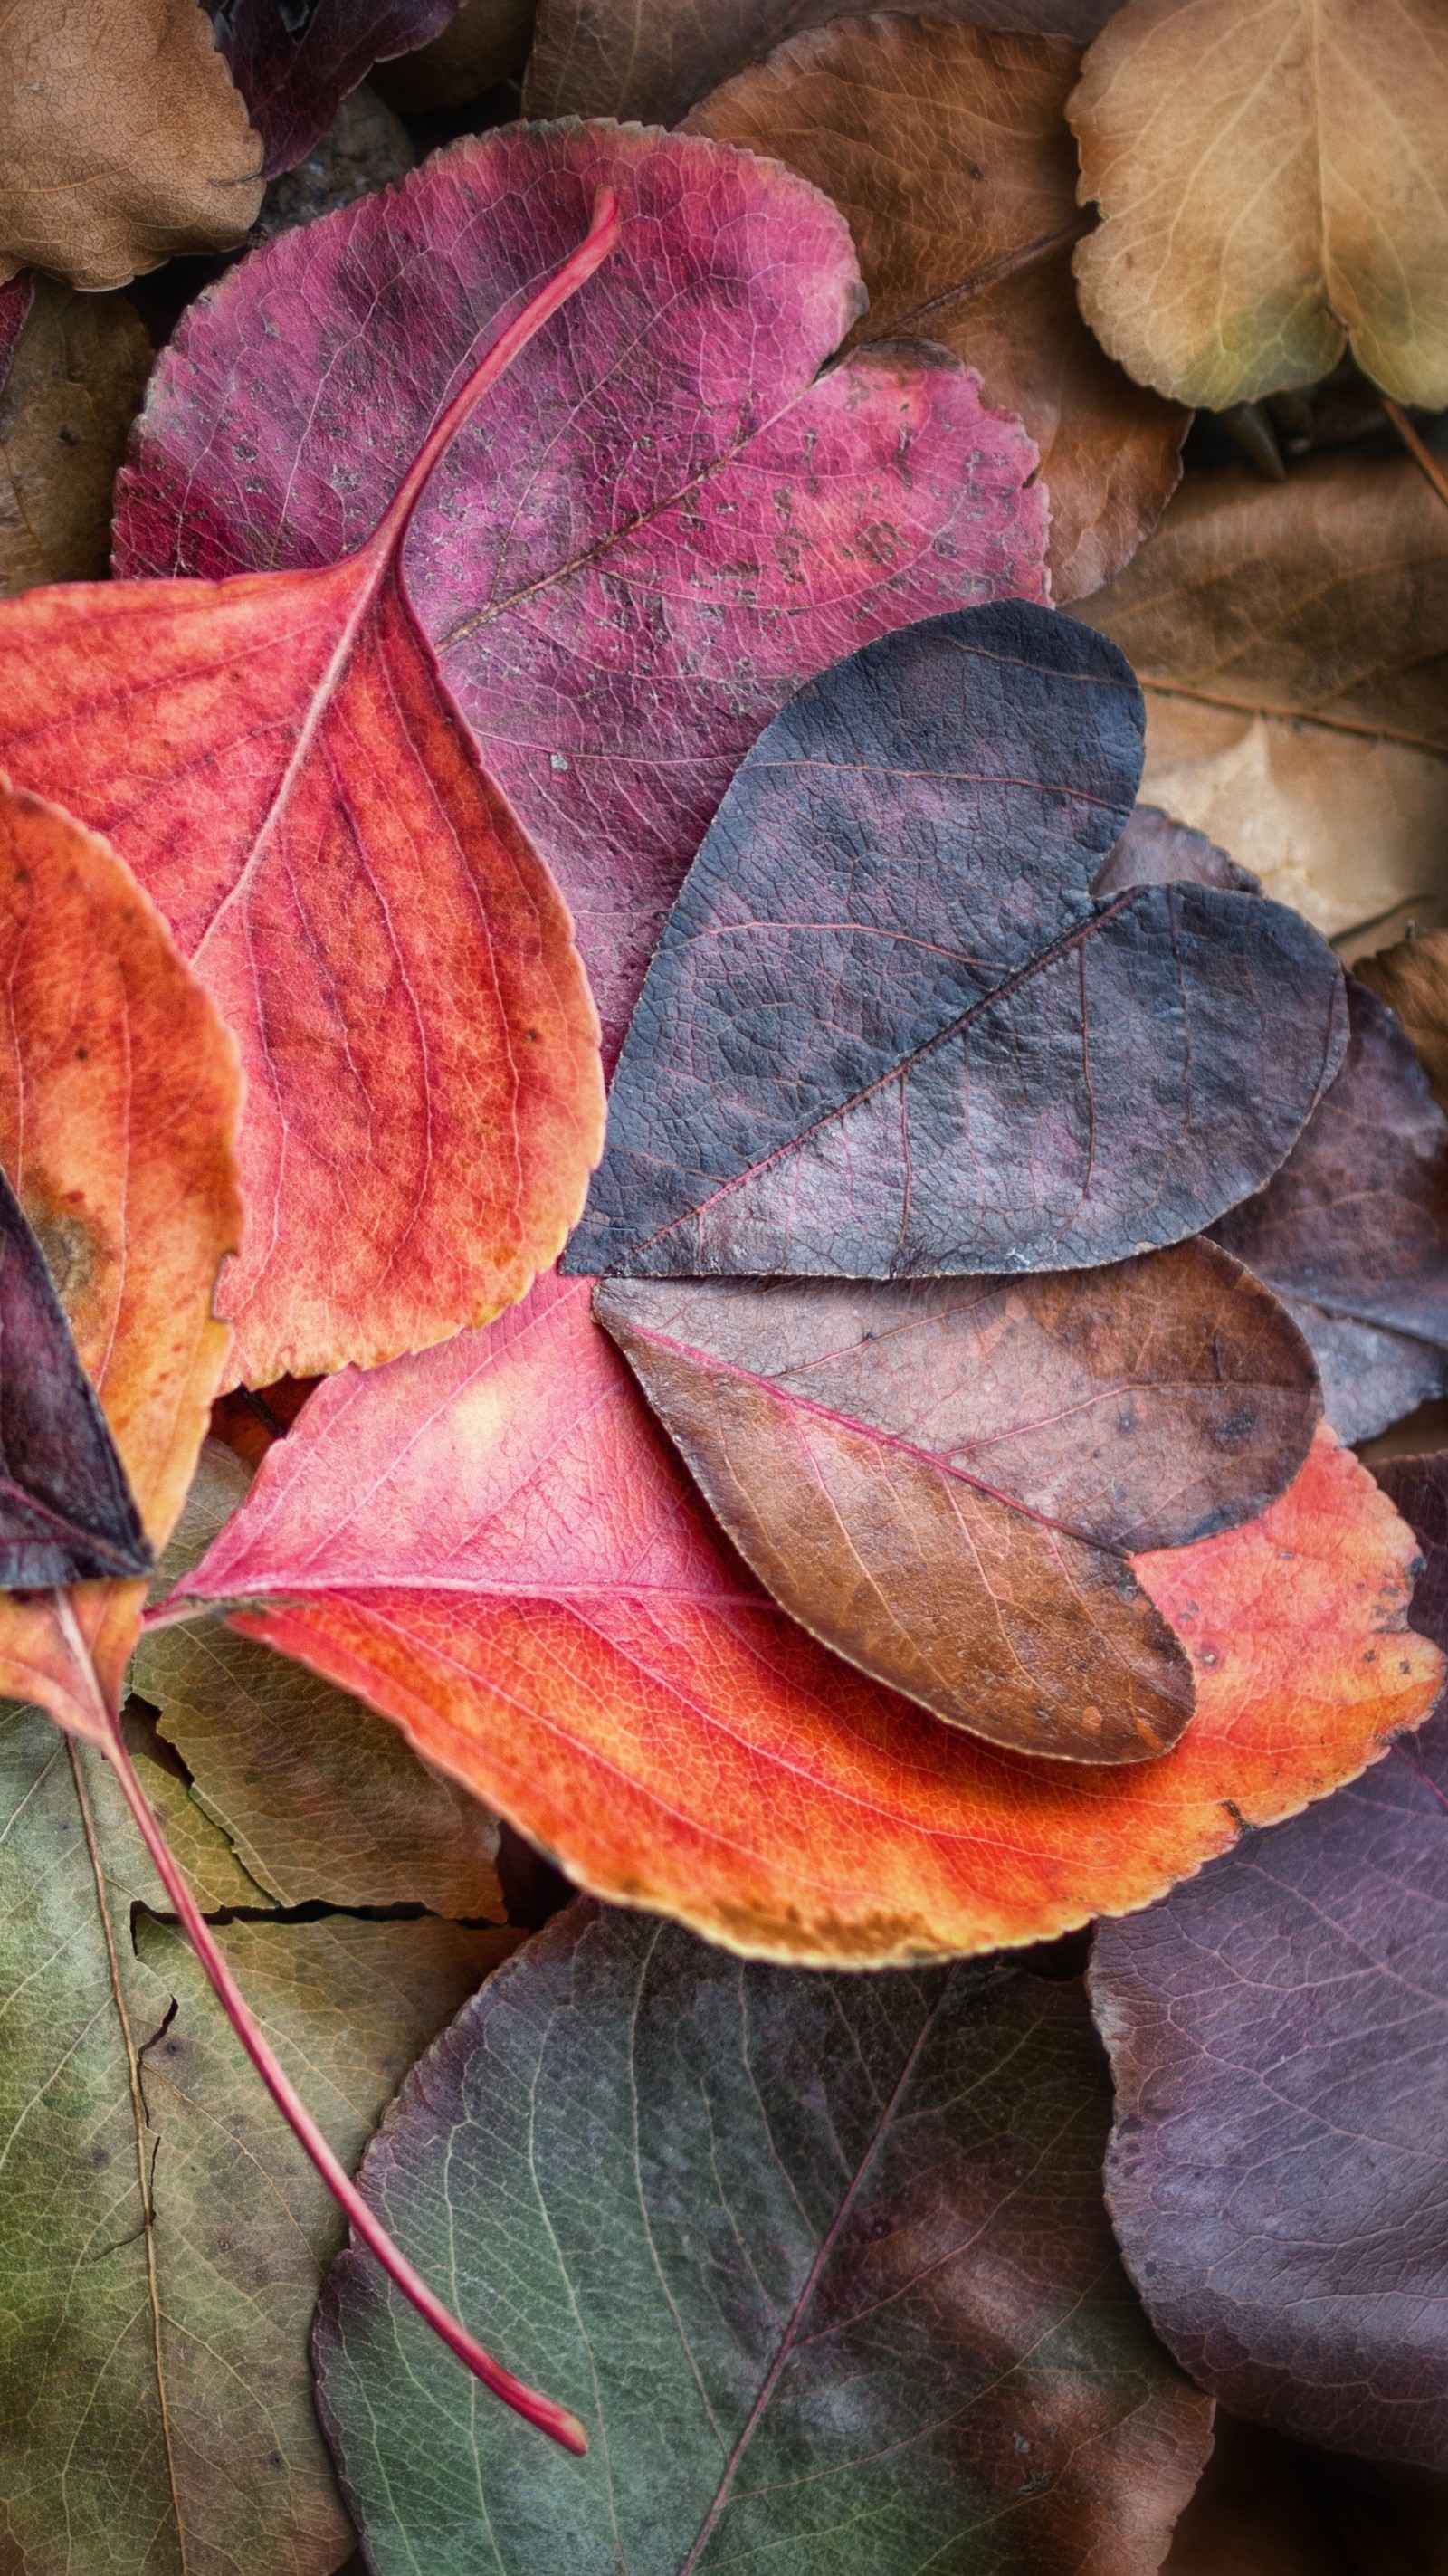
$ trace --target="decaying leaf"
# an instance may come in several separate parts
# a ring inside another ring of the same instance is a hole
[[[213,22],[216,40],[265,147],[264,174],[269,179],[297,164],[331,125],[341,103],[379,58],[405,53],[435,37],[456,11],[458,0],[299,0],[202,0]]]
[[[673,123],[720,83],[740,72],[782,40],[849,13],[848,0],[710,0],[702,7],[692,0],[550,0],[541,0],[524,89],[524,111],[529,117],[583,115]],[[988,0],[931,0],[929,16],[973,22],[988,17],[993,27],[1088,44],[1120,0]]]
[[[815,1636],[877,1679],[987,1740],[1088,1763],[1150,1760],[1178,1738],[1195,1705],[1188,1658],[1132,1574],[1126,1552],[1181,1544],[1259,1513],[1299,1472],[1321,1409],[1313,1365],[1297,1331],[1252,1277],[1198,1241],[1147,1259],[1082,1273],[898,1285],[833,1281],[603,1282],[593,1304],[730,1537],[775,1598]]]
[[[973,378],[944,352],[863,352],[823,367],[861,308],[858,270],[843,219],[794,176],[709,141],[567,125],[496,132],[433,156],[400,188],[266,248],[192,308],[158,370],[118,497],[117,570],[215,575],[277,565],[323,566],[367,537],[441,404],[492,329],[579,240],[596,188],[617,192],[624,229],[604,280],[541,338],[465,429],[424,496],[405,552],[406,587],[484,757],[556,876],[571,909],[612,1060],[671,901],[740,756],[802,679],[876,634],[940,610],[1009,594],[1044,597],[1045,500],[1025,485],[1036,457],[1015,420],[984,408]]]
[[[555,1257],[578,1210],[603,1131],[597,1024],[563,902],[502,793],[480,763],[407,602],[398,561],[414,502],[458,424],[518,343],[607,255],[607,229],[591,234],[462,382],[365,545],[325,570],[204,582],[71,585],[0,604],[0,758],[110,830],[172,925],[180,948],[237,1038],[248,1085],[239,1157],[249,1222],[239,1264],[223,1283],[223,1310],[237,1325],[233,1370],[250,1383],[391,1355],[492,1315]]]
[[[589,1307],[590,1284],[551,1277],[492,1328],[377,1371],[329,1380],[266,1459],[248,1500],[177,1597],[232,1603],[231,1621],[393,1716],[417,1751],[506,1814],[598,1895],[669,1913],[747,1953],[845,1966],[954,1955],[1053,1934],[1104,1910],[1140,1904],[1234,1839],[1237,1818],[1271,1821],[1360,1770],[1395,1728],[1418,1724],[1439,1690],[1440,1657],[1404,1626],[1414,1542],[1362,1467],[1322,1431],[1292,1488],[1245,1528],[1133,1560],[1135,1574],[1193,1655],[1198,1713],[1179,1745],[1158,1761],[1110,1769],[1044,1763],[987,1746],[850,1670],[777,1609],[722,1540]]]
[[[150,343],[137,315],[125,297],[80,295],[44,276],[34,281],[33,303],[0,388],[0,594],[8,595],[47,581],[100,577],[107,565],[113,483],[151,362]]]
[[[241,242],[261,203],[260,146],[198,0],[130,0],[119,9],[106,0],[10,0],[0,23],[0,269],[7,277],[27,262],[89,290],[117,286],[181,251],[222,251]]]
[[[1412,1337],[1330,1313],[1303,1300],[1280,1295],[1280,1301],[1310,1345],[1322,1386],[1324,1417],[1342,1440],[1354,1443],[1376,1435],[1428,1400],[1448,1394],[1448,1351]]]
[[[1296,915],[1258,897],[1176,879],[1092,901],[1091,880],[1130,816],[1141,765],[1141,700],[1127,664],[1089,628],[1025,603],[998,603],[884,637],[804,688],[742,763],[672,913],[636,1010],[610,1097],[607,1149],[563,1265],[574,1272],[894,1277],[1097,1265],[1182,1240],[1260,1185],[1282,1160],[1340,1059],[1347,1035],[1340,972],[1326,944]]]
[[[1309,457],[1279,486],[1242,467],[1191,476],[1126,572],[1078,612],[1117,641],[1143,683],[1148,715],[1144,795],[1226,847],[1279,900],[1293,904],[1332,938],[1369,925],[1348,953],[1380,946],[1391,933],[1371,926],[1404,909],[1423,919],[1448,919],[1448,512],[1411,460]]]
[[[0,2485],[5,2497],[7,2562],[18,2576],[67,2576],[102,2565],[122,2576],[244,2567],[248,2576],[328,2576],[348,2550],[347,2529],[313,2413],[306,2336],[318,2282],[343,2235],[342,2221],[235,2045],[184,1942],[141,1909],[165,1906],[107,1768],[88,1746],[69,1746],[38,1711],[8,1709],[0,1722],[0,1808],[5,1854],[3,2110],[7,2221],[0,2263]],[[437,1923],[334,1920],[306,1925],[239,1924],[218,1934],[285,2061],[343,2156],[353,2162],[408,2062],[450,2016],[511,1938]]]
[[[848,216],[870,302],[854,344],[914,335],[943,345],[980,371],[986,398],[1018,412],[1037,447],[1052,510],[1048,553],[1054,599],[1065,602],[1096,589],[1118,571],[1155,523],[1178,478],[1188,412],[1131,383],[1080,319],[1071,269],[1072,247],[1090,221],[1076,207],[1076,157],[1062,111],[1081,59],[1073,46],[932,19],[883,14],[845,19],[790,40],[693,109],[685,128],[778,157],[827,192]]]
[[[1092,880],[1091,891],[1097,900],[1134,886],[1186,881],[1244,893],[1261,892],[1259,880],[1199,831],[1182,824],[1159,808],[1140,801],[1134,808],[1123,831]]]
[[[0,1041],[0,1162],[39,1240],[83,1365],[95,1389],[152,1547],[162,1548],[181,1507],[227,1353],[228,1333],[211,1312],[218,1270],[239,1239],[240,1215],[232,1149],[239,1090],[234,1047],[152,906],[108,845],[58,809],[24,793],[0,790],[0,984],[7,1001]],[[0,1689],[75,1721],[72,1668],[47,1606],[10,1597],[0,1603]],[[83,1590],[76,1604],[106,1689],[115,1691],[136,1633],[145,1578]]]
[[[367,83],[345,98],[327,131],[297,165],[269,183],[249,241],[254,245],[286,230],[309,223],[399,179],[415,165],[417,156],[405,123]]]
[[[390,2576],[422,2561],[435,2576],[471,2576],[489,2550],[517,2576],[583,2576],[623,2564],[706,2575],[764,2560],[782,2576],[849,2576],[865,2562],[880,2576],[1031,2568],[1046,2576],[1152,2576],[1208,2445],[1208,2410],[1147,2333],[1112,2249],[1098,2182],[1109,2089],[1078,1988],[965,1968],[870,1979],[742,1967],[686,1933],[578,1902],[492,1979],[410,2080],[364,2163],[367,2193],[425,2260],[450,2247],[464,2311],[506,2303],[512,2338],[576,2403],[592,2434],[586,2464],[557,2463],[501,2417],[476,2418],[365,2269],[347,2255],[330,2278],[319,2322],[321,2401],[373,2567]]]
[[[1197,2380],[1239,2412],[1345,2451],[1448,2467],[1448,2351],[1442,2211],[1448,2180],[1448,1918],[1443,1899],[1448,1793],[1448,1719],[1441,1714],[1352,1785],[1267,1835],[1256,1835],[1148,1913],[1097,1929],[1091,1975],[1096,2014],[1112,2056],[1119,2110],[1107,2182],[1118,2236],[1156,2326]],[[1436,1638],[1448,1635],[1448,1456],[1394,1460],[1380,1478],[1421,1539],[1429,1565],[1414,1594],[1413,1621]]]
[[[1137,380],[1185,403],[1218,409],[1325,377],[1347,345],[1371,378],[1402,402],[1436,409],[1448,403],[1448,32],[1436,0],[1403,0],[1381,12],[1350,0],[1265,0],[1246,12],[1233,0],[1128,0],[1091,48],[1069,113],[1081,150],[1081,194],[1101,205],[1102,225],[1075,253],[1082,310],[1106,346]]]
[[[1361,979],[1396,1012],[1426,1073],[1440,1108],[1448,1108],[1448,932],[1428,930],[1360,960],[1357,971]]]
[[[12,362],[17,343],[32,308],[36,282],[32,272],[22,269],[0,286],[0,388]]]
[[[376,85],[392,106],[408,116],[468,102],[521,69],[529,48],[534,18],[534,0],[465,0],[438,35],[419,49],[379,67]]]

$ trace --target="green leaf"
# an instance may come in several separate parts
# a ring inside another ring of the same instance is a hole
[[[982,1967],[848,1976],[743,1962],[666,1923],[579,1900],[491,1981],[413,2074],[367,2155],[363,2181],[389,2225],[515,2369],[536,2374],[589,2425],[589,2457],[570,2461],[476,2395],[367,2266],[349,2253],[332,2270],[316,2328],[322,2410],[377,2576],[988,2576],[1150,2576],[1207,2451],[1209,2409],[1154,2341],[1117,2260],[1100,2193],[1110,2087],[1079,1988]]]

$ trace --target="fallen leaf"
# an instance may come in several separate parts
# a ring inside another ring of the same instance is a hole
[[[1138,801],[1122,833],[1091,881],[1091,893],[1097,900],[1135,886],[1186,881],[1244,893],[1261,892],[1259,880],[1200,832],[1179,822],[1159,808]]]
[[[454,17],[423,47],[380,66],[376,86],[392,106],[409,117],[464,104],[521,70],[528,53],[534,18],[534,0],[463,0]]]
[[[249,240],[253,245],[273,238],[276,234],[311,222],[393,182],[415,166],[417,155],[403,120],[366,83],[344,100],[327,132],[294,168],[270,182]]]
[[[1412,1337],[1347,1319],[1278,1292],[1282,1305],[1303,1334],[1316,1362],[1322,1387],[1324,1418],[1343,1441],[1354,1443],[1374,1436],[1427,1400],[1448,1394],[1448,1352]]]
[[[117,571],[217,575],[280,564],[322,566],[366,537],[493,316],[507,312],[578,239],[596,187],[617,191],[624,231],[605,278],[500,386],[434,477],[405,550],[406,587],[489,766],[559,881],[573,917],[612,1060],[674,893],[741,756],[801,680],[871,636],[939,610],[1010,593],[1044,597],[1045,501],[1024,486],[1036,456],[1015,421],[984,409],[972,377],[942,352],[864,352],[823,367],[861,308],[858,272],[844,220],[792,175],[707,141],[570,126],[511,128],[434,155],[398,189],[264,249],[192,307],[159,367],[118,494]]]
[[[1045,1937],[1106,1909],[1140,1905],[1234,1839],[1238,1819],[1273,1820],[1360,1770],[1394,1729],[1419,1723],[1439,1690],[1440,1657],[1403,1626],[1414,1542],[1362,1467],[1322,1432],[1292,1488],[1246,1528],[1132,1561],[1139,1580],[1193,1653],[1198,1714],[1179,1746],[1157,1762],[1108,1770],[1037,1762],[983,1744],[850,1670],[777,1610],[722,1539],[589,1309],[590,1284],[550,1278],[492,1328],[380,1370],[331,1379],[267,1456],[249,1500],[175,1598],[230,1603],[230,1621],[393,1716],[417,1752],[498,1808],[596,1894],[677,1915],[708,1936],[755,1955],[847,1966],[947,1956]]]
[[[926,622],[869,646],[801,691],[743,762],[667,923],[610,1094],[607,1150],[563,1264],[571,1272],[909,1275],[1092,1266],[1182,1240],[1260,1185],[1282,1160],[1340,1060],[1346,1036],[1340,972],[1325,943],[1294,914],[1254,896],[1174,880],[1091,901],[1091,880],[1131,814],[1141,759],[1141,701],[1126,663],[1089,628],[1021,602]]]
[[[249,1912],[267,1912],[274,1900],[245,1870],[232,1846],[198,1801],[179,1757],[157,1732],[155,1712],[133,1694],[124,1701],[121,1716],[121,1735],[147,1798],[184,1873],[194,1899],[206,1914],[239,1907]]]
[[[1200,2482],[1176,2526],[1161,2576],[1360,2576],[1339,2542],[1337,2520],[1317,2454],[1217,2409],[1212,2451]]]
[[[101,0],[10,0],[0,27],[0,265],[5,277],[29,263],[90,291],[119,285],[181,252],[217,252],[240,244],[260,204],[259,145],[242,98],[215,49],[207,19],[195,0],[131,0],[120,10]]]
[[[1088,222],[1075,205],[1077,163],[1063,111],[1080,63],[1074,47],[928,19],[882,15],[846,18],[789,40],[692,109],[685,129],[774,156],[825,190],[848,217],[870,303],[852,338],[856,346],[913,334],[943,345],[980,372],[986,397],[1017,412],[1038,449],[1051,512],[1048,560],[1058,602],[1093,591],[1118,571],[1154,525],[1177,480],[1189,413],[1130,383],[1080,319],[1071,269],[1071,249]]]
[[[632,0],[541,0],[524,87],[524,113],[530,117],[577,115],[675,123],[691,105],[781,42],[808,28],[851,14],[847,0],[712,0],[706,9],[689,0],[651,0],[644,11]],[[1120,0],[990,0],[988,15],[995,28],[1065,38],[1079,46],[1090,42]],[[931,16],[973,23],[982,13],[981,0],[932,0]]]
[[[5,2494],[8,2562],[18,2576],[72,2576],[81,2566],[143,2576],[174,2567],[245,2568],[248,2576],[329,2576],[350,2543],[312,2406],[306,2339],[318,2282],[344,2233],[330,2198],[257,2085],[183,1941],[144,1910],[164,1905],[108,1769],[87,1745],[68,1745],[37,1711],[9,1709],[0,1725],[0,1796],[7,1880],[0,1976],[6,2032],[0,2113],[8,2143],[0,2337],[0,2486]],[[217,1933],[272,2039],[341,2154],[351,2163],[415,2052],[443,2025],[510,1938],[433,1922],[332,1921],[302,1925],[239,1924]]]
[[[107,567],[112,491],[129,430],[151,363],[151,345],[135,310],[123,296],[80,295],[52,279],[34,280],[32,309],[14,347],[0,390],[0,593],[8,595],[47,581],[100,577]]]
[[[12,363],[15,349],[33,305],[36,281],[31,272],[22,269],[0,286],[0,390]]]
[[[39,1240],[84,1369],[97,1395],[152,1549],[163,1547],[185,1496],[230,1338],[211,1310],[218,1268],[237,1243],[240,1219],[232,1149],[239,1090],[234,1047],[148,900],[108,845],[60,810],[27,794],[0,789],[0,987],[7,1001],[0,1041],[0,1164]],[[65,1723],[79,1723],[71,1662],[47,1605],[9,1597],[0,1602],[0,1690],[44,1705]],[[106,1690],[114,1694],[137,1631],[145,1578],[80,1591],[75,1604]]]
[[[1078,1987],[968,1969],[870,1979],[743,1967],[679,1931],[577,1902],[492,1979],[410,2079],[364,2163],[364,2188],[406,2245],[451,2245],[463,2311],[506,2309],[512,2339],[566,2388],[591,2430],[587,2462],[563,2469],[493,2411],[471,2424],[444,2372],[353,2256],[330,2276],[317,2327],[321,2404],[373,2568],[471,2576],[489,2549],[519,2575],[628,2564],[663,2572],[767,2562],[783,2576],[1027,2567],[1055,2576],[1152,2576],[1208,2445],[1209,2411],[1148,2335],[1112,2249],[1098,2179],[1110,2095]]]
[[[1448,43],[1436,0],[1409,0],[1380,16],[1350,0],[1272,0],[1246,14],[1231,0],[1127,0],[1092,46],[1068,112],[1081,150],[1081,198],[1099,203],[1103,221],[1074,256],[1082,310],[1104,344],[1137,380],[1191,405],[1217,409],[1323,379],[1349,345],[1363,371],[1399,402],[1436,409],[1448,404]]]
[[[1448,1346],[1448,1118],[1437,1104],[1397,1015],[1355,976],[1346,979],[1351,1038],[1341,1067],[1284,1164],[1264,1188],[1217,1223],[1214,1236],[1274,1289],[1345,1318]]]
[[[34,593],[0,606],[0,754],[27,783],[66,797],[114,837],[173,926],[179,946],[237,1038],[248,1085],[239,1161],[249,1220],[240,1262],[223,1283],[222,1309],[235,1324],[234,1373],[252,1383],[390,1356],[491,1316],[554,1259],[580,1206],[604,1119],[596,1020],[562,900],[499,788],[480,764],[407,602],[398,562],[413,502],[465,414],[518,343],[607,255],[602,229],[550,281],[455,394],[365,546],[324,570],[213,582],[109,583]]]
[[[132,1686],[157,1713],[161,1736],[183,1756],[197,1804],[222,1830],[257,1887],[286,1907],[319,1901],[351,1908],[421,1903],[443,1917],[503,1919],[505,1908],[497,1871],[498,1827],[490,1813],[456,1784],[427,1770],[388,1723],[360,1701],[234,1631],[211,1623],[144,1630],[129,1668]],[[163,1593],[195,1565],[247,1493],[251,1473],[229,1451],[208,1440],[180,1524],[152,1585]]]
[[[423,46],[446,26],[459,0],[299,0],[202,0],[213,22],[214,34],[264,146],[263,176],[272,178],[299,163],[331,125],[343,101],[378,60]]]
[[[1448,933],[1430,929],[1358,961],[1357,974],[1397,1014],[1424,1069],[1440,1109],[1448,1106]]]
[[[1443,2314],[1444,2129],[1448,2124],[1448,1931],[1442,1898],[1448,1782],[1448,1715],[1442,1714],[1338,1795],[1238,1849],[1145,1914],[1097,1927],[1091,1973],[1094,2009],[1113,2061],[1118,2117],[1107,2168],[1108,2196],[1123,2252],[1159,2332],[1196,2379],[1235,2410],[1293,2435],[1359,2454],[1448,2466],[1448,2335]],[[1448,1454],[1387,1464],[1380,1480],[1415,1529],[1429,1560],[1412,1602],[1415,1626],[1448,1639]]]
[[[1089,1762],[1141,1762],[1178,1739],[1195,1706],[1189,1661],[1131,1573],[1126,1551],[1177,1545],[1251,1518],[1291,1482],[1304,1461],[1321,1408],[1311,1357],[1278,1306],[1236,1266],[1195,1241],[1154,1257],[1084,1273],[898,1285],[828,1281],[603,1282],[593,1303],[730,1538],[778,1602],[828,1647],[945,1719],[1019,1750]]]
[[[1327,455],[1306,460],[1279,486],[1242,467],[1189,476],[1159,527],[1118,579],[1077,612],[1120,644],[1142,681],[1148,716],[1144,795],[1228,848],[1276,899],[1293,904],[1352,956],[1383,943],[1385,917],[1448,918],[1448,513],[1412,462]]]

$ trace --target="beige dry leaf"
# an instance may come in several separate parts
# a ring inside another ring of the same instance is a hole
[[[1077,612],[1120,644],[1143,681],[1149,714],[1143,797],[1204,832],[1262,879],[1265,892],[1300,909],[1352,959],[1394,937],[1410,914],[1422,925],[1448,919],[1448,511],[1409,460],[1374,461],[1345,455],[1310,459],[1277,486],[1240,467],[1189,478],[1153,536],[1118,579]]]
[[[34,301],[0,394],[0,595],[9,596],[42,583],[101,578],[107,569],[113,484],[151,363],[151,344],[134,308],[121,296],[81,295],[58,281],[42,277],[35,281]]]
[[[117,286],[177,253],[224,250],[241,242],[261,203],[261,143],[196,0],[9,0],[0,15],[0,279],[28,263],[89,290]]]
[[[1362,368],[1400,402],[1436,408],[1448,404],[1448,10],[1433,0],[1128,0],[1092,47],[1069,111],[1081,148],[1081,196],[1100,204],[1103,226],[1075,254],[1082,309],[1107,348],[1138,380],[1191,405],[1218,408],[1323,378],[1349,341]]]
[[[1080,56],[1068,43],[901,16],[850,17],[791,39],[696,107],[684,128],[779,158],[831,196],[848,218],[871,303],[852,340],[878,341],[913,334],[942,344],[980,372],[987,400],[1018,412],[1038,447],[1051,501],[1050,563],[1055,598],[1067,601],[1095,590],[1124,564],[1153,525],[1176,483],[1188,413],[1131,383],[1080,321],[1071,271],[1072,248],[1089,222],[1075,204],[1076,160],[1063,114]]]

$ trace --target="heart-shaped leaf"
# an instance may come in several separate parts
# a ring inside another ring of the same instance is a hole
[[[1441,1658],[1404,1625],[1414,1541],[1365,1471],[1322,1430],[1293,1486],[1244,1528],[1133,1560],[1134,1573],[1193,1655],[1198,1714],[1180,1743],[1158,1761],[1111,1768],[1043,1763],[978,1742],[848,1668],[779,1611],[725,1544],[650,1418],[624,1363],[589,1313],[590,1284],[550,1278],[490,1330],[316,1390],[291,1434],[270,1449],[248,1501],[177,1596],[232,1604],[231,1621],[393,1716],[418,1752],[500,1809],[596,1893],[676,1914],[713,1938],[775,1958],[853,1965],[955,1955],[1061,1931],[1103,1910],[1139,1905],[1233,1840],[1239,1818],[1268,1822],[1355,1773],[1391,1730],[1420,1722],[1440,1688]]]
[[[540,273],[572,251],[600,186],[617,193],[624,229],[605,281],[549,330],[476,415],[422,498],[405,554],[406,589],[490,769],[558,879],[574,917],[611,1061],[669,906],[740,756],[803,679],[872,636],[937,611],[1010,594],[1044,598],[1045,495],[1025,487],[1036,453],[1014,418],[985,409],[972,375],[939,350],[864,351],[825,366],[862,305],[858,269],[843,218],[791,173],[707,141],[569,124],[494,132],[432,157],[400,187],[266,247],[192,308],[159,366],[118,497],[116,569],[138,575],[324,566],[368,538],[443,402],[475,362],[479,341],[533,293]]]
[[[743,1967],[677,1929],[578,1903],[495,1975],[414,2075],[366,2158],[363,2187],[425,2260],[447,2241],[462,2304],[493,2312],[501,2290],[516,2345],[570,2394],[591,2428],[587,2462],[557,2464],[495,2413],[479,2421],[354,2256],[333,2270],[318,2323],[322,2408],[378,2575],[472,2576],[489,2553],[514,2576],[594,2576],[623,2565],[706,2576],[764,2560],[782,2576],[897,2576],[1031,2566],[1042,2576],[1152,2576],[1208,2444],[1208,2409],[1152,2342],[1115,2260],[1099,2192],[1108,2089],[1078,1987],[963,1969],[871,1979]]]
[[[1091,1266],[1182,1240],[1260,1185],[1282,1160],[1340,1060],[1347,1037],[1339,967],[1321,938],[1294,914],[1256,897],[1177,881],[1092,900],[1092,877],[1127,823],[1141,769],[1141,697],[1120,654],[1089,628],[1022,603],[1003,603],[916,626],[868,647],[802,690],[743,763],[675,907],[641,997],[610,1097],[608,1147],[564,1267],[652,1275],[789,1272],[868,1277]]]
[[[380,58],[407,53],[426,44],[446,26],[458,7],[458,0],[202,0],[212,19],[216,39],[265,146],[264,175],[269,178],[299,163],[331,125],[341,103]]]
[[[1126,1552],[1178,1545],[1250,1518],[1290,1483],[1303,1463],[1320,1409],[1315,1372],[1298,1332],[1253,1279],[1201,1242],[1105,1271],[956,1283],[604,1282],[594,1304],[724,1527],[769,1590],[815,1637],[936,1713],[998,1744],[1090,1762],[1141,1762],[1177,1740],[1195,1705],[1188,1657],[1133,1575]]]
[[[1353,0],[1270,0],[1246,13],[1232,0],[1127,0],[1091,48],[1069,111],[1081,150],[1082,194],[1099,202],[1104,222],[1075,253],[1082,309],[1105,345],[1137,379],[1179,400],[1216,409],[1325,377],[1349,343],[1362,368],[1399,401],[1438,409],[1448,402],[1448,39],[1436,0],[1402,0],[1389,12],[1366,11]]]

